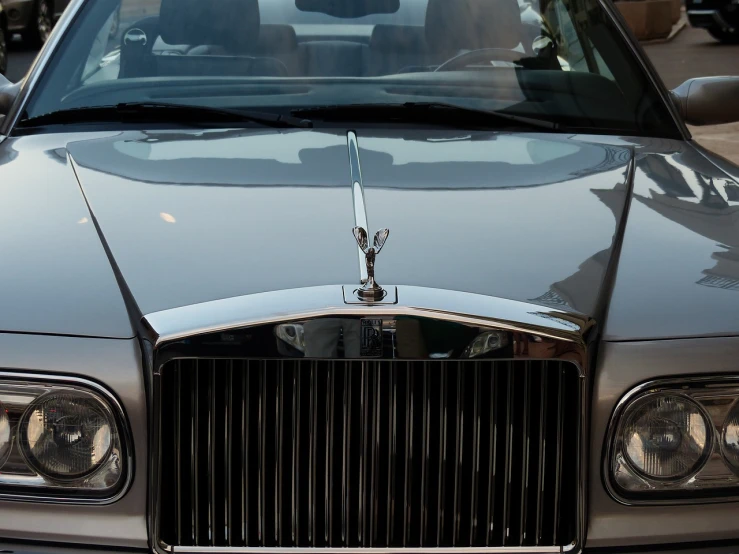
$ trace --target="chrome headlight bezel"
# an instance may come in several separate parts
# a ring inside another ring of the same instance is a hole
[[[602,476],[605,488],[614,499],[623,505],[676,505],[730,502],[739,500],[739,471],[733,470],[725,460],[722,446],[724,418],[739,399],[739,375],[722,376],[717,375],[654,380],[646,382],[631,389],[619,400],[610,419],[604,443],[602,463]],[[616,481],[617,456],[622,455],[623,440],[620,435],[628,408],[642,399],[657,394],[662,394],[687,397],[699,407],[703,416],[709,423],[707,430],[710,444],[705,460],[692,473],[673,480],[651,480],[641,475],[637,477],[654,486],[648,490],[634,491],[625,489]]]
[[[6,500],[47,503],[90,504],[109,504],[115,502],[125,495],[131,485],[134,469],[134,455],[131,434],[126,415],[121,403],[107,388],[89,379],[62,375],[0,371],[0,388],[35,391],[42,389],[59,390],[72,389],[88,394],[97,399],[110,411],[115,428],[119,451],[117,460],[121,463],[120,476],[112,487],[101,489],[84,489],[74,484],[97,474],[104,464],[78,480],[52,480],[39,475],[16,479],[0,480],[0,500]],[[19,444],[19,424],[25,413],[15,416],[11,437],[12,447],[21,456]],[[31,407],[43,393],[37,395],[28,401],[27,408]]]

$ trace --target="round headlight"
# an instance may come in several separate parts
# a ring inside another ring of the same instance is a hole
[[[709,420],[701,408],[691,399],[680,395],[650,394],[636,401],[628,407],[624,415],[621,433],[624,457],[635,472],[649,479],[656,480],[678,480],[690,476],[700,469],[709,457],[712,437]]]
[[[41,475],[51,479],[61,480],[78,479],[91,474],[106,461],[112,449],[115,426],[112,415],[107,407],[93,395],[77,391],[49,392],[40,397],[27,408],[21,419],[19,427],[19,442],[22,453],[28,464]]]
[[[729,466],[735,473],[739,474],[739,400],[736,400],[732,406],[725,419],[721,440],[721,448],[724,458]]]
[[[0,469],[8,459],[12,447],[11,434],[11,428],[9,418],[5,407],[0,401]]]

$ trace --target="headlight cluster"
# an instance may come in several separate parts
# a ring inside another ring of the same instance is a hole
[[[0,496],[13,497],[53,498],[57,500],[77,501],[111,499],[123,488],[129,475],[130,467],[121,410],[116,401],[102,389],[92,384],[81,381],[60,384],[39,381],[3,380],[0,375]]]
[[[612,420],[609,443],[605,458],[606,479],[610,491],[619,500],[644,503],[686,500],[708,501],[739,496],[739,380],[730,378],[722,379],[695,378],[681,381],[660,381],[642,386],[628,394],[619,404]]]

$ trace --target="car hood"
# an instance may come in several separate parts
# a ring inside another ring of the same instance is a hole
[[[136,132],[70,143],[67,148],[83,190],[109,250],[143,314],[238,295],[326,284],[358,284],[360,263],[352,229],[355,225],[346,132],[225,130],[202,132]],[[390,237],[376,261],[376,278],[383,285],[412,285],[461,291],[548,304],[591,315],[596,309],[627,193],[627,170],[631,155],[630,148],[589,143],[560,136],[408,131],[401,133],[358,132],[359,152],[370,232],[381,227],[390,228]],[[605,262],[592,265],[594,256]]]
[[[357,131],[369,231],[389,227],[391,235],[376,261],[376,278],[383,285],[409,285],[461,291],[528,302],[595,317],[608,341],[739,334],[739,199],[736,168],[683,141],[607,137],[440,130],[361,130]],[[346,131],[245,129],[57,133],[8,139],[0,146],[3,198],[0,208],[0,235],[7,239],[0,281],[0,330],[114,337],[133,335],[129,314],[145,314],[234,296],[319,285],[359,283],[360,260],[352,232],[355,222]]]

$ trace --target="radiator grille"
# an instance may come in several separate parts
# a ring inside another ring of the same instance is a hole
[[[558,362],[507,362],[263,361],[198,359],[171,361],[162,368],[160,392],[161,424],[159,498],[159,539],[170,546],[366,547],[555,546],[574,541],[577,504],[579,377],[576,367]]]

